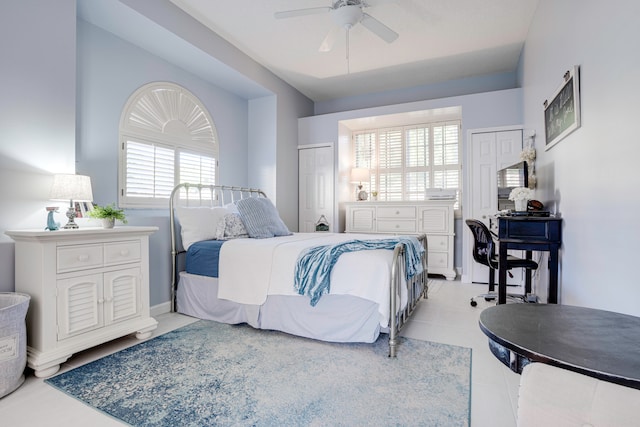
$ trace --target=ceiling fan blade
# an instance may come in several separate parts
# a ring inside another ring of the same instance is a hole
[[[397,39],[399,35],[388,27],[376,19],[364,12],[361,22],[363,26],[364,26],[379,37],[388,43],[391,43]]]
[[[341,28],[337,26],[333,26],[327,34],[319,48],[319,52],[327,52],[331,51],[337,39],[340,32],[341,32]]]
[[[307,15],[322,13],[328,12],[333,9],[330,7],[315,7],[317,8],[312,8],[293,10],[277,12],[273,15],[277,19],[288,18]]]

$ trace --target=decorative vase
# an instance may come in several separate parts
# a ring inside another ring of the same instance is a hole
[[[515,211],[527,211],[528,200],[524,199],[520,199],[522,200],[516,200],[514,201],[515,207]]]
[[[108,229],[114,228],[115,222],[115,218],[103,218],[101,219],[103,228]]]

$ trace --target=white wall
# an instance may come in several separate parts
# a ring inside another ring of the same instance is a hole
[[[521,61],[521,79],[523,90],[524,125],[537,131],[536,147],[538,156],[536,164],[539,185],[537,196],[551,206],[556,205],[563,218],[563,244],[561,256],[560,303],[597,308],[640,316],[640,289],[636,267],[639,255],[638,244],[640,240],[640,199],[638,165],[640,146],[636,125],[640,113],[638,73],[640,66],[640,27],[638,23],[640,4],[637,0],[590,1],[578,0],[541,0],[526,41]],[[581,127],[548,151],[544,150],[543,102],[561,85],[563,73],[574,65],[581,66]]]

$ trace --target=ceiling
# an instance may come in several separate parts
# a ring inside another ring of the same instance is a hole
[[[529,26],[539,0],[366,0],[365,12],[400,35],[392,44],[386,42],[359,23],[349,30],[348,56],[347,60],[347,30],[336,29],[337,38],[330,52],[320,52],[319,47],[330,30],[337,26],[329,12],[279,19],[274,18],[274,13],[290,10],[332,6],[333,0],[170,0],[176,5],[314,101],[320,101],[424,85],[477,76],[515,71]]]

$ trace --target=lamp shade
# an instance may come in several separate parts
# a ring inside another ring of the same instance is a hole
[[[89,176],[70,174],[56,174],[54,177],[52,188],[51,187],[50,199],[55,200],[75,201],[88,202],[93,201],[91,182]]]
[[[359,183],[366,182],[370,180],[370,173],[369,169],[363,168],[353,168],[351,171],[351,182],[354,183]]]

